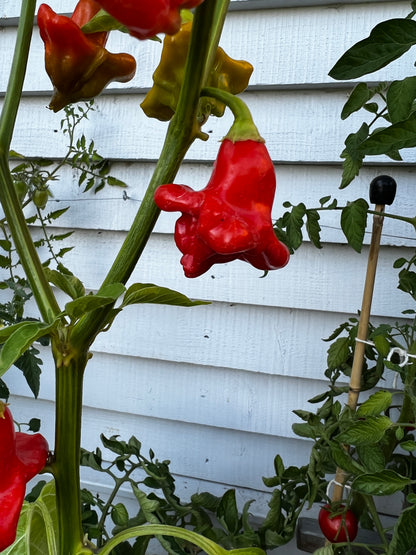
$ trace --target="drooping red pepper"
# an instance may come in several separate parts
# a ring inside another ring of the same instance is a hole
[[[203,0],[97,0],[103,9],[120,22],[127,28],[132,36],[142,40],[150,38],[160,33],[171,34],[175,34],[179,30],[181,23],[180,10],[194,8],[203,2]]]
[[[102,32],[84,34],[81,29],[100,9],[99,4],[93,0],[80,0],[77,5],[71,18],[57,14],[46,4],[41,4],[38,11],[37,20],[41,37],[45,45],[45,67],[54,87],[54,92],[49,106],[52,110],[56,111],[73,102],[94,98],[112,81],[127,82],[134,76],[136,68],[135,59],[129,54],[124,53],[114,54],[105,49],[108,33]]]
[[[251,119],[248,109],[244,110],[242,118],[233,110],[236,117],[235,123],[221,145],[208,185],[202,191],[195,191],[185,185],[167,184],[159,186],[154,197],[156,205],[161,209],[167,211],[179,211],[183,214],[177,221],[175,229],[175,241],[182,254],[181,263],[187,277],[198,277],[209,269],[213,264],[227,262],[237,259],[245,261],[262,270],[272,270],[285,266],[289,259],[289,252],[286,246],[279,242],[273,230],[271,212],[275,191],[275,174],[273,164],[265,145]],[[207,88],[202,93],[214,96],[230,105],[231,94]],[[233,108],[237,102],[241,109],[242,102],[234,97]]]
[[[47,462],[48,454],[48,444],[45,438],[40,434],[29,434],[15,431],[12,415],[6,404],[0,401],[0,552],[12,544],[16,537],[16,531],[20,513],[25,494],[26,483],[41,471]]]

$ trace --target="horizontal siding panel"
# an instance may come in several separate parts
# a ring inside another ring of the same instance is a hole
[[[250,109],[261,134],[265,140],[272,159],[277,162],[315,163],[338,162],[346,136],[360,127],[363,119],[370,119],[371,115],[354,114],[343,123],[340,119],[340,113],[347,96],[343,91],[335,90],[330,92],[283,91],[279,92],[246,92],[242,96]],[[167,125],[147,118],[139,108],[142,95],[127,95],[117,98],[105,95],[100,98],[96,111],[87,122],[83,122],[78,131],[94,139],[96,147],[103,157],[113,159],[149,161],[159,159]],[[27,156],[62,157],[65,153],[66,140],[57,135],[62,117],[46,109],[47,98],[42,97],[24,98],[17,120],[17,125],[12,144],[13,149]],[[210,161],[215,159],[218,149],[218,142],[228,131],[233,120],[228,110],[222,118],[211,118],[203,128],[210,136],[210,140],[194,142],[187,154],[187,160]],[[416,157],[414,150],[408,149],[402,152],[404,161],[412,164]],[[391,161],[384,157],[367,157],[371,161]],[[40,138],[34,142],[33,137]]]
[[[85,229],[111,231],[126,231],[130,228],[145,192],[155,166],[151,163],[133,163],[113,163],[110,174],[127,183],[127,188],[107,187],[98,194],[91,192],[83,193],[83,186],[79,187],[76,174],[68,166],[61,171],[59,181],[50,183],[53,196],[49,201],[47,212],[70,206],[69,210],[57,220],[60,227],[70,229]],[[319,199],[329,194],[338,199],[340,207],[350,201],[360,197],[368,199],[369,184],[374,177],[381,174],[387,174],[393,176],[398,184],[398,191],[393,205],[387,208],[386,212],[412,217],[414,213],[414,182],[413,169],[406,167],[382,165],[365,167],[348,188],[342,190],[338,189],[342,170],[338,166],[275,164],[277,187],[272,217],[274,221],[279,218],[285,210],[281,204],[286,200],[295,205],[302,202],[309,208],[320,207]],[[386,217],[383,226],[382,245],[415,246],[415,239],[412,229],[407,223]],[[188,185],[197,190],[201,189],[208,183],[212,170],[212,164],[202,164],[184,163],[178,173],[175,182]],[[346,239],[340,229],[340,211],[321,211],[322,243],[345,243]],[[172,234],[179,213],[162,212],[154,231],[161,234]],[[365,244],[370,242],[372,217],[369,216]],[[28,217],[33,214],[33,209],[29,207],[24,211]]]
[[[369,34],[370,30],[379,22],[394,17],[405,17],[409,11],[409,2],[390,2],[377,5],[371,4],[296,9],[272,9],[251,13],[236,11],[228,15],[220,44],[232,58],[249,60],[255,66],[249,87],[274,87],[302,86],[308,88],[318,85],[337,85],[328,75],[329,70],[346,49]],[[146,89],[152,86],[152,74],[159,61],[162,44],[152,41],[138,41],[120,33],[111,33],[107,47],[110,52],[130,52],[136,59],[138,67],[135,78],[126,84],[111,84],[109,89],[126,91]],[[42,92],[51,90],[51,85],[44,69],[43,45],[36,27],[33,35],[32,46],[25,85],[25,91]],[[0,34],[0,92],[5,90],[14,45],[15,28],[6,26]],[[412,50],[401,60],[371,75],[368,79],[372,81],[397,79],[403,76],[404,67],[411,73],[413,64]]]
[[[317,341],[314,352],[310,352],[306,349],[294,354],[292,365],[297,364],[299,369],[295,377],[278,375],[279,361],[268,370],[259,364],[258,372],[226,368],[185,363],[178,363],[99,352],[95,346],[85,375],[84,406],[98,411],[109,406],[115,415],[127,413],[138,416],[259,434],[290,438],[296,438],[290,426],[299,420],[293,413],[293,409],[316,411],[316,405],[309,404],[308,400],[328,389],[328,381],[324,380],[325,358]],[[44,365],[39,399],[52,402],[55,398],[53,365],[49,353],[40,347],[41,355]],[[7,376],[6,380],[14,395],[26,397],[30,396],[27,385],[20,370],[13,369]],[[392,387],[393,379],[387,370],[384,387]],[[97,397],[97,386],[100,382],[106,384]],[[262,359],[264,355],[259,347],[258,358]],[[242,360],[245,355],[244,349],[239,349]],[[229,344],[230,349],[237,350],[236,345]],[[124,390],[126,382],[129,386],[128,391]],[[124,346],[120,341],[119,348]]]
[[[364,247],[360,255],[347,246],[326,244],[320,251],[307,242],[293,255],[285,268],[270,272],[266,278],[258,281],[264,273],[241,261],[214,265],[208,272],[196,279],[185,278],[180,263],[180,254],[171,236],[153,234],[138,265],[132,275],[130,282],[149,282],[179,290],[192,298],[253,305],[294,308],[341,313],[355,313],[360,308],[369,248]],[[77,233],[64,244],[75,245],[75,249],[65,255],[64,262],[83,282],[88,289],[97,290],[111,265],[124,237],[122,233],[89,231]],[[379,258],[373,305],[373,315],[400,318],[401,311],[410,308],[405,294],[395,289],[384,295],[380,292],[379,284],[395,288],[397,281],[397,270],[393,269],[393,262],[400,257],[411,257],[414,250],[405,248],[383,247]],[[197,310],[207,310],[200,306]],[[48,256],[45,251],[43,258]]]
[[[362,0],[270,0],[231,0],[230,10],[257,10],[275,8],[295,7],[316,6],[325,6],[334,4],[339,6],[362,3]],[[20,11],[20,4],[14,0],[3,0],[2,7],[0,13],[0,19],[13,18],[18,18]],[[50,4],[57,13],[64,13],[71,14],[77,1],[73,0],[51,0]],[[401,0],[366,0],[367,3],[375,2],[380,3],[386,2],[392,5],[394,2],[403,3]],[[43,1],[39,0],[37,5],[39,6]]]
[[[142,442],[144,452],[153,449],[159,460],[171,459],[171,471],[177,475],[261,491],[267,491],[262,481],[262,476],[273,476],[273,459],[277,453],[282,454],[285,464],[303,465],[308,460],[310,445],[307,441],[240,432],[205,426],[196,425],[119,413],[116,418],[111,410],[99,410],[87,408],[84,411],[82,445],[91,451],[100,444],[99,434],[103,433],[107,436],[118,435],[124,439],[134,435]],[[42,420],[42,431],[49,442],[53,445],[53,403],[45,401],[18,397],[13,397],[11,406],[20,421],[27,421],[31,418],[38,417]],[[104,456],[109,457],[108,453],[103,449]]]

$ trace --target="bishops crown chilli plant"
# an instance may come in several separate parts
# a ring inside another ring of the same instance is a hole
[[[262,275],[285,266],[303,241],[303,226],[311,242],[320,249],[320,215],[329,210],[341,212],[340,224],[352,248],[361,251],[368,214],[375,212],[362,197],[342,207],[329,195],[316,207],[283,203],[288,210],[274,223],[270,216],[275,193],[274,168],[265,143],[239,93],[247,88],[253,68],[249,62],[229,58],[219,43],[230,0],[145,0],[139,1],[79,0],[70,16],[57,14],[52,6],[25,0],[21,6],[13,63],[0,117],[0,199],[3,209],[0,264],[7,274],[1,285],[6,302],[1,305],[0,396],[10,404],[0,403],[0,460],[2,485],[0,489],[0,547],[6,554],[39,553],[69,555],[146,553],[150,538],[155,536],[168,553],[259,554],[289,542],[302,509],[321,501],[326,505],[320,519],[329,542],[325,553],[351,548],[357,524],[376,527],[380,540],[369,552],[406,553],[415,546],[414,443],[412,428],[415,419],[414,374],[414,322],[370,325],[362,390],[376,387],[387,367],[404,384],[400,391],[377,390],[355,410],[341,403],[357,335],[357,320],[351,318],[332,334],[328,357],[329,390],[311,402],[324,404],[316,412],[294,411],[305,422],[293,425],[295,432],[314,441],[309,465],[285,468],[279,455],[274,459],[275,475],[263,479],[271,493],[267,518],[255,526],[250,519],[250,502],[238,509],[234,489],[217,498],[209,492],[194,494],[185,503],[177,495],[168,462],[143,455],[140,441],[133,435],[128,441],[102,435],[103,448],[114,454],[114,461],[104,460],[101,448],[91,451],[81,449],[83,381],[95,337],[117,322],[117,315],[130,304],[155,303],[192,307],[203,304],[175,291],[146,282],[126,286],[143,253],[161,210],[181,213],[174,229],[185,277],[198,278],[213,265],[238,259],[252,265]],[[70,233],[55,234],[49,230],[68,208],[55,207],[51,186],[68,168],[77,174],[79,186],[98,193],[104,186],[126,186],[110,173],[110,164],[78,129],[78,124],[94,114],[94,99],[111,82],[127,83],[136,73],[136,60],[130,53],[112,53],[105,47],[110,33],[126,33],[137,51],[146,39],[160,41],[160,61],[153,74],[153,85],[140,107],[148,117],[169,122],[158,162],[129,231],[98,291],[92,295],[65,262]],[[366,155],[385,154],[398,161],[401,149],[414,146],[414,76],[399,82],[374,86],[357,85],[343,110],[342,118],[363,107],[374,117],[346,140],[342,188],[356,176]],[[67,139],[67,154],[59,161],[27,158],[11,149],[35,19],[45,52],[45,68],[54,89],[48,108],[62,114],[61,131]],[[49,447],[33,419],[27,432],[14,429],[12,396],[8,388],[6,372],[14,366],[22,371],[34,395],[38,394],[42,361],[36,345],[49,346],[55,365],[55,439]],[[336,79],[354,78],[388,63],[416,43],[413,12],[407,18],[384,23],[340,60],[330,73]],[[221,117],[229,108],[235,121],[223,140],[206,188],[174,183],[176,174],[192,143],[209,138],[203,127],[211,116]],[[407,502],[392,531],[384,531],[373,496],[405,492]],[[107,500],[80,487],[80,464],[110,477],[115,486]],[[400,288],[414,298],[416,273],[412,270],[416,257],[397,261]],[[341,471],[341,488],[348,493],[338,503],[329,498],[328,473]],[[138,507],[134,517],[115,499],[122,486],[130,487]],[[30,298],[36,303],[41,319],[28,317],[24,307]],[[43,478],[24,499],[26,483],[40,471]],[[390,356],[392,347],[406,354],[406,364]],[[384,217],[399,218],[415,227],[414,219],[382,212]],[[71,300],[62,304],[62,292]],[[373,126],[383,120],[384,128]]]

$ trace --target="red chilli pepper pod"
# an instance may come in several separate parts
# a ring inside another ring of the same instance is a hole
[[[47,461],[49,448],[46,439],[40,434],[28,434],[15,431],[12,415],[6,404],[0,401],[0,552],[10,546],[15,540],[18,521],[26,490],[26,483],[43,469]]]
[[[100,8],[99,4],[93,0],[80,0],[77,5],[71,18],[57,14],[46,4],[41,4],[38,10],[37,21],[41,37],[45,45],[45,67],[54,87],[54,92],[49,107],[56,112],[72,102],[94,98],[112,81],[127,82],[134,76],[136,68],[136,61],[131,55],[123,53],[113,54],[105,49],[108,33],[102,32],[84,34],[81,29]]]
[[[208,185],[198,192],[185,185],[167,184],[159,186],[154,195],[155,204],[161,209],[167,211],[179,211],[183,214],[177,221],[175,229],[175,241],[182,254],[181,263],[187,277],[198,277],[209,269],[213,264],[227,262],[238,259],[248,262],[256,268],[266,271],[284,267],[289,262],[289,252],[287,247],[278,240],[273,230],[271,214],[276,184],[274,166],[263,140],[259,136],[246,106],[238,99],[229,93],[217,89],[205,88],[202,93],[207,96],[215,96],[233,109],[236,121],[222,143]]]
[[[120,22],[128,29],[131,35],[141,40],[151,38],[159,33],[174,34],[179,31],[181,23],[180,10],[193,8],[201,4],[203,0],[108,0],[98,0],[98,2],[103,9]]]

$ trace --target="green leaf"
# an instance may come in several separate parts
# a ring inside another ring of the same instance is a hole
[[[15,330],[7,339],[0,352],[0,376],[2,376],[26,350],[34,341],[47,334],[57,326],[57,321],[49,325],[39,322],[26,322],[21,325],[18,325]]]
[[[306,210],[306,228],[309,238],[316,248],[322,248],[322,245],[320,241],[320,236],[321,228],[319,223],[320,217],[318,210]]]
[[[408,119],[399,122],[380,130],[375,131],[361,144],[360,148],[363,154],[368,155],[380,155],[406,148],[412,148],[416,146],[416,113],[412,113]]]
[[[238,534],[240,526],[239,517],[235,494],[235,490],[231,489],[226,491],[222,497],[218,506],[216,515],[219,521],[230,534],[233,535]]]
[[[81,27],[82,31],[86,34],[104,31],[108,32],[113,30],[117,30],[128,33],[126,27],[102,9],[84,25]],[[85,143],[85,137],[84,138],[84,142]],[[85,144],[84,145],[81,146],[85,147]]]
[[[354,201],[346,205],[343,209],[341,215],[341,227],[348,242],[351,247],[358,252],[361,252],[364,238],[367,221],[367,217],[369,205],[365,200],[361,198]]]
[[[382,471],[385,467],[385,458],[381,448],[379,444],[362,444],[356,446],[357,453],[360,460],[366,471],[370,473]]]
[[[345,141],[345,148],[341,155],[344,160],[343,165],[343,170],[342,179],[340,187],[341,189],[346,187],[358,174],[362,166],[364,155],[361,148],[362,143],[366,140],[369,134],[369,126],[365,123],[363,123],[358,131],[348,135]]]
[[[76,299],[80,297],[85,295],[85,289],[81,281],[62,265],[59,265],[57,270],[52,270],[48,268],[45,268],[45,273],[48,281],[57,287],[73,299]]]
[[[400,475],[393,471],[388,469],[372,474],[365,474],[357,477],[352,483],[352,489],[364,494],[381,496],[390,495],[403,490],[407,486],[411,484],[411,479]]]
[[[327,360],[328,368],[332,370],[337,368],[346,362],[349,357],[350,353],[349,346],[349,341],[348,337],[340,337],[331,344],[327,352]]]
[[[387,555],[396,555],[400,553],[410,553],[412,549],[416,546],[416,506],[411,506],[402,511],[395,525],[392,538],[389,544]]]
[[[378,391],[371,395],[365,402],[361,404],[357,410],[357,417],[368,416],[376,416],[380,414],[389,408],[392,402],[392,396],[390,392],[386,391]]]
[[[317,437],[317,431],[316,427],[311,425],[307,423],[296,423],[292,424],[292,429],[295,434],[301,437],[309,438],[314,439]]]
[[[337,466],[343,470],[348,473],[361,475],[365,470],[362,465],[352,458],[350,454],[340,445],[335,444],[331,446],[331,452],[333,459]]]
[[[373,93],[368,87],[366,83],[358,83],[351,93],[341,112],[341,119],[344,120],[352,114],[362,108],[372,97]]]
[[[125,506],[121,503],[118,503],[112,508],[111,513],[111,517],[114,523],[115,524],[119,526],[125,526],[128,524],[129,518],[128,512]]]
[[[346,430],[336,436],[337,441],[349,445],[374,444],[380,441],[383,437],[385,433],[392,425],[391,420],[385,416],[380,416],[378,417],[369,417],[365,420],[355,422]]]
[[[391,121],[393,124],[407,119],[411,113],[413,104],[416,97],[416,77],[412,76],[399,81],[393,81],[387,91],[387,105]]]
[[[400,443],[400,448],[405,450],[409,452],[412,452],[416,450],[416,442],[411,440],[409,440]]]
[[[416,22],[412,20],[403,18],[398,18],[382,22],[374,27],[369,36],[365,39],[360,41],[345,52],[330,71],[329,74],[332,78],[337,80],[352,79],[360,77],[378,70],[382,68],[408,51],[410,47],[416,43]]]
[[[87,295],[71,301],[65,305],[65,310],[72,320],[78,319],[86,313],[113,303],[122,295],[125,290],[124,284],[116,283],[104,287],[95,295]]]
[[[136,283],[129,287],[126,292],[121,306],[123,307],[134,304],[145,303],[150,303],[171,305],[187,307],[209,304],[209,302],[201,301],[195,301],[180,293],[165,287],[161,287],[150,283]]]
[[[301,203],[293,207],[291,212],[285,213],[285,217],[286,231],[291,247],[295,250],[301,245],[303,238],[302,236],[303,218],[306,212],[305,204]]]
[[[40,351],[32,346],[23,353],[15,362],[14,365],[22,371],[27,383],[35,398],[39,396],[40,384],[41,366],[43,363],[42,359],[37,356]]]
[[[53,480],[44,486],[39,497],[32,503],[24,502],[20,516],[17,529],[16,540],[12,545],[2,552],[2,555],[12,555],[45,554],[52,554],[59,553],[58,532],[58,521],[57,521],[55,484]]]

